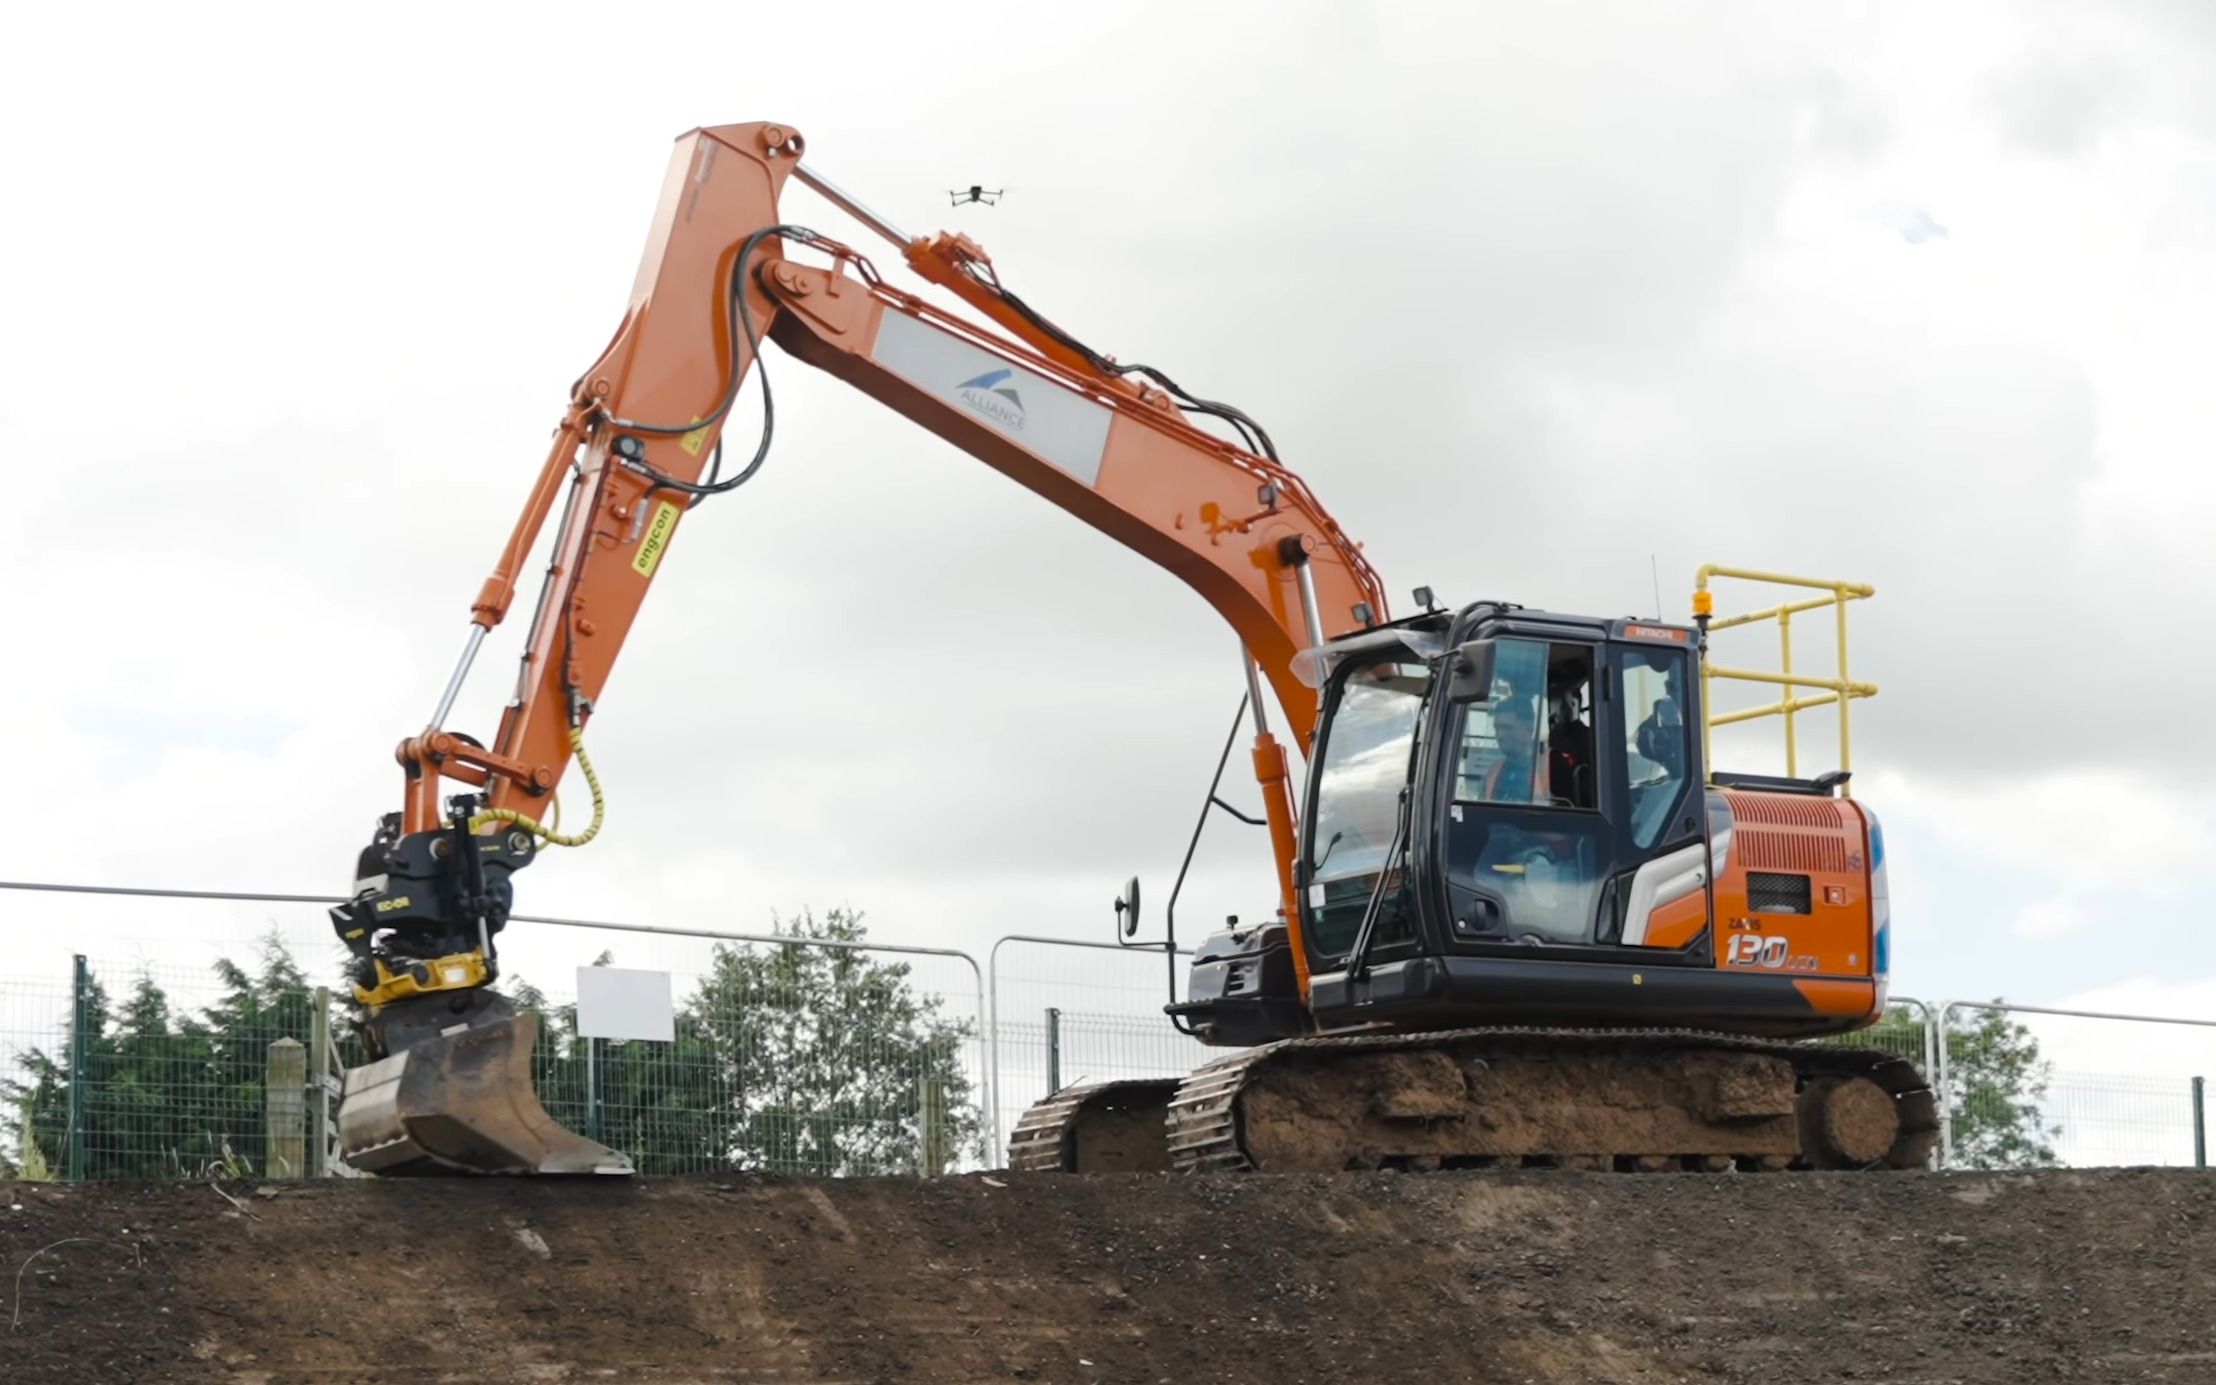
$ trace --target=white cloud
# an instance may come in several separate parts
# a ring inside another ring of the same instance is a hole
[[[2078,901],[2070,899],[2050,899],[2031,904],[2018,911],[2015,924],[2016,932],[2026,937],[2043,939],[2061,936],[2079,931],[2085,926],[2087,919],[2084,909]]]
[[[1878,804],[1889,825],[1898,816],[1949,846],[1967,852],[1994,871],[2012,873],[2016,886],[2050,891],[2058,897],[2022,916],[2041,932],[2076,924],[2085,900],[2116,893],[2162,900],[2179,900],[2200,878],[2204,864],[2216,853],[2216,816],[2198,795],[2144,773],[2120,770],[2049,772],[2031,771],[1981,782],[1950,781],[1901,771],[1880,772],[1864,794]]]

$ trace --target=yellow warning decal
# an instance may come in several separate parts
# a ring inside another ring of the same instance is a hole
[[[680,513],[679,507],[673,503],[665,501],[660,503],[640,542],[632,564],[635,571],[646,577],[652,576],[666,548]]]
[[[680,441],[680,448],[688,454],[695,457],[699,456],[707,439],[709,428],[702,427],[684,435]],[[698,415],[691,421],[698,422]]]

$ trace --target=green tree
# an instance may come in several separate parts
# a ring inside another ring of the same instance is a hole
[[[1967,1008],[1954,1012],[1947,1027],[1947,1083],[1940,1095],[1952,1118],[1951,1167],[1985,1169],[2050,1167],[2058,1161],[2053,1141],[2061,1135],[2061,1127],[2047,1122],[2043,1109],[2053,1066],[2041,1058],[2035,1036],[2003,1010]],[[1923,1063],[1923,1019],[1911,1007],[1893,1006],[1879,1024],[1847,1038],[1849,1042],[1883,1048]],[[1936,1083],[1939,1074],[1927,1071],[1926,1078]]]
[[[502,987],[516,1007],[541,1019],[533,1070],[541,1099],[555,1120],[626,1151],[645,1174],[741,1169],[817,1176],[913,1172],[981,1147],[980,1124],[962,1055],[976,1037],[973,1024],[944,1016],[942,998],[917,989],[908,964],[876,960],[859,948],[801,944],[865,942],[861,915],[841,910],[778,923],[794,945],[717,946],[709,972],[679,1008],[674,1043],[580,1040],[574,1005],[557,1005],[519,976]],[[280,1036],[306,1041],[314,1028],[314,991],[299,966],[273,935],[251,969],[224,957],[212,966],[220,994],[195,1012],[178,1012],[153,978],[141,975],[119,1007],[95,978],[84,998],[85,1053],[75,1054],[72,1039],[17,1055],[24,1076],[0,1085],[0,1099],[14,1107],[12,1168],[67,1171],[71,1074],[81,1073],[83,1173],[92,1179],[156,1178],[252,1171],[264,1148],[267,1046]],[[358,1039],[336,1014],[331,1035],[346,1066],[364,1061]]]
[[[981,1148],[981,1128],[962,1054],[977,1035],[973,1024],[943,1015],[943,998],[918,990],[909,964],[875,959],[857,948],[799,945],[799,941],[863,943],[867,933],[859,913],[834,909],[819,919],[811,910],[774,927],[797,945],[717,945],[709,970],[677,1012],[673,1044],[578,1039],[574,1006],[546,1007],[543,996],[519,986],[514,998],[534,1001],[544,1021],[535,1071],[549,1114],[630,1154],[643,1173],[669,1173],[728,1168],[817,1176],[916,1172],[930,1160]],[[926,1104],[940,1116],[927,1133]],[[598,1104],[588,1098],[588,1068]]]
[[[35,1048],[17,1055],[24,1076],[0,1083],[0,1096],[16,1110],[18,1160],[40,1162],[59,1175],[69,1171],[71,1076],[81,1074],[79,1126],[83,1175],[95,1179],[145,1179],[249,1171],[259,1159],[264,1137],[267,1045],[281,1036],[306,1041],[312,1025],[313,991],[281,944],[272,936],[261,945],[259,970],[251,973],[225,957],[212,967],[223,992],[199,1013],[175,1013],[168,995],[148,974],[137,977],[120,1008],[97,977],[91,978],[82,999],[83,1054],[77,1053],[74,1031],[50,1051]]]
[[[2043,1111],[2053,1066],[2040,1057],[2037,1041],[2027,1028],[2003,1010],[1977,1009],[1957,1013],[1947,1029],[1948,1097],[1953,1114],[1952,1159],[1954,1166],[1982,1169],[2048,1167],[2058,1163],[2053,1141],[2063,1133],[2060,1125],[2047,1123]]]

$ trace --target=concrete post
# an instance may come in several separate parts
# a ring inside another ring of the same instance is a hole
[[[2200,1076],[2194,1076],[2191,1081],[2193,1132],[2194,1139],[2195,1167],[2207,1168],[2207,1145],[2205,1079]]]
[[[333,1066],[330,1020],[330,990],[325,987],[316,987],[312,999],[314,1007],[307,1064],[308,1126],[308,1154],[305,1172],[309,1177],[328,1177],[331,1172],[332,1137],[330,1076]]]
[[[1047,1095],[1051,1097],[1062,1089],[1061,1072],[1061,1036],[1060,1027],[1061,1013],[1058,1008],[1050,1007],[1045,1010],[1047,1054]]]
[[[307,1099],[307,1048],[297,1040],[285,1036],[268,1045],[265,1087],[266,1118],[265,1129],[265,1176],[274,1179],[297,1179],[306,1171]]]
[[[919,1176],[936,1177],[943,1175],[952,1161],[951,1132],[947,1115],[944,1084],[940,1078],[925,1076],[920,1083],[920,1123]]]
[[[585,1046],[586,1130],[588,1138],[597,1142],[604,1142],[599,1066],[600,1040],[594,1037],[583,1038]]]

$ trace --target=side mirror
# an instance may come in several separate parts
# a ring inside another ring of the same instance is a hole
[[[1453,655],[1450,694],[1453,700],[1486,703],[1491,700],[1494,683],[1496,642],[1490,639],[1481,639],[1461,644]]]
[[[1133,876],[1128,879],[1124,894],[1115,901],[1115,908],[1122,936],[1126,938],[1134,936],[1139,925],[1141,892],[1139,877]]]

